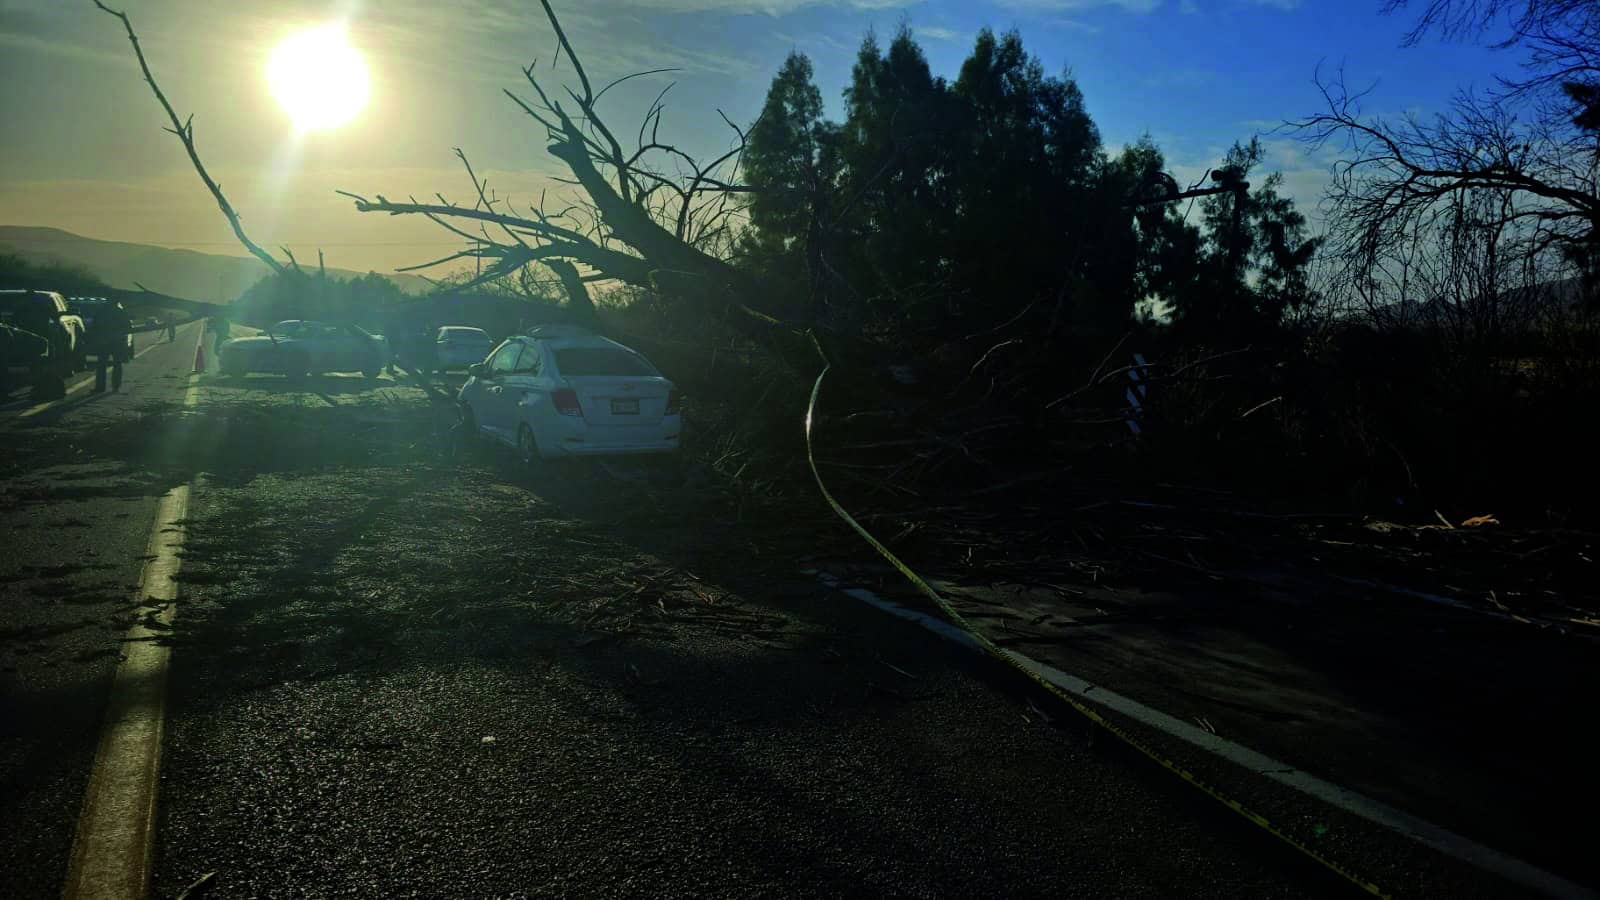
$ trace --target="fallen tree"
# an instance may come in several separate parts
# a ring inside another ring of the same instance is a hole
[[[522,212],[494,194],[474,172],[463,150],[456,150],[472,182],[474,201],[469,207],[436,196],[438,202],[400,201],[342,191],[360,212],[422,216],[471,244],[457,253],[406,269],[417,270],[462,260],[482,260],[488,267],[461,288],[504,278],[530,266],[542,266],[555,276],[573,310],[593,319],[587,283],[613,281],[654,291],[705,313],[727,314],[726,321],[747,336],[766,342],[795,337],[809,322],[784,322],[786,311],[768,302],[778,294],[720,254],[746,211],[738,198],[754,189],[737,182],[746,133],[723,115],[735,138],[730,149],[706,163],[660,137],[665,89],[650,106],[629,152],[598,107],[608,90],[630,79],[671,70],[657,70],[626,75],[596,89],[549,0],[540,2],[557,40],[556,58],[565,57],[580,87],[560,86],[565,102],[540,80],[534,63],[521,70],[535,97],[528,100],[507,89],[506,96],[545,131],[548,153],[563,164],[582,195],[559,210],[546,209],[547,197]],[[662,162],[670,159],[681,170],[669,174]]]
[[[194,142],[193,117],[181,119],[152,74],[138,37],[126,12],[110,9],[100,0],[92,0],[96,8],[120,20],[133,49],[143,77],[172,124],[164,129],[180,140],[195,170],[217,203],[220,210],[229,223],[236,238],[251,254],[278,274],[283,274],[287,268],[248,237],[236,212],[223,193],[220,185],[208,174]],[[206,316],[226,316],[226,305],[178,298],[151,291],[140,286],[140,292],[118,291],[119,299],[126,298],[189,312],[194,319]],[[298,272],[299,267],[285,247],[292,267]]]

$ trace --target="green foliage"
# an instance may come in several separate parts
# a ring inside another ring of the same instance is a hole
[[[775,240],[804,233],[813,197],[817,192],[832,187],[832,179],[837,163],[833,158],[838,138],[822,119],[822,95],[812,82],[813,70],[810,60],[802,54],[791,53],[774,79],[761,115],[751,130],[749,151],[743,160],[749,181],[773,189],[757,196],[751,207],[751,219],[760,235]]]
[[[1164,168],[1162,153],[1148,137],[1110,158],[1071,73],[1049,75],[1016,34],[982,30],[953,82],[934,74],[910,30],[902,26],[885,48],[872,33],[862,40],[844,96],[844,122],[827,122],[810,60],[791,53],[773,80],[762,116],[751,130],[746,160],[747,181],[756,189],[741,254],[744,263],[810,294],[815,316],[836,326],[872,326],[895,333],[951,337],[1006,321],[1032,305],[1052,309],[1051,326],[1095,334],[1118,334],[1127,328],[1139,303],[1172,309],[1177,323],[1198,330],[1276,324],[1311,298],[1304,269],[1316,247],[1305,239],[1305,220],[1280,193],[1281,178],[1267,177],[1245,197],[1238,234],[1231,228],[1233,196],[1206,200],[1198,223],[1188,224],[1173,203],[1129,209],[1127,203]],[[1233,148],[1225,162],[1241,179],[1260,163],[1261,147],[1255,140]]]
[[[1281,173],[1272,173],[1241,194],[1217,194],[1202,200],[1202,216],[1206,237],[1197,254],[1198,284],[1173,298],[1180,322],[1199,333],[1241,333],[1246,336],[1277,326],[1290,311],[1298,311],[1312,300],[1306,269],[1318,244],[1306,236],[1306,217],[1294,209],[1294,201],[1277,193],[1283,182]],[[1249,144],[1234,143],[1222,165],[1225,180],[1247,181],[1262,161],[1261,140],[1252,137]]]
[[[265,326],[284,319],[301,318],[354,322],[358,324],[376,326],[383,321],[383,310],[410,298],[393,281],[375,272],[347,280],[323,273],[291,270],[284,273],[265,276],[244,292],[233,304],[235,320],[258,326]]]

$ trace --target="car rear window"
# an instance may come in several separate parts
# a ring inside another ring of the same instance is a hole
[[[555,359],[557,367],[563,376],[653,376],[658,373],[641,356],[624,350],[602,347],[579,347],[555,350]]]
[[[22,314],[40,315],[53,311],[54,305],[47,296],[35,294],[0,294],[0,311]]]

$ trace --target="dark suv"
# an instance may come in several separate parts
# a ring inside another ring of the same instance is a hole
[[[127,363],[133,359],[135,348],[134,338],[130,330],[131,323],[124,308],[120,302],[101,297],[74,297],[69,300],[69,309],[82,318],[85,328],[86,347],[83,355],[103,355]]]
[[[85,325],[81,317],[69,311],[65,298],[57,292],[29,290],[0,290],[0,325],[6,326],[7,338],[0,346],[7,378],[16,370],[22,370],[29,376],[37,393],[45,397],[58,397],[64,392],[65,379],[83,366]]]

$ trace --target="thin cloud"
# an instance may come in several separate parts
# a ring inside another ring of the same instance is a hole
[[[1041,24],[1049,27],[1091,35],[1099,34],[1103,30],[1101,26],[1075,19],[1063,17],[1057,17],[1044,20]]]
[[[358,271],[385,271],[435,258],[462,244],[459,238],[419,216],[393,216],[357,213],[349,199],[335,194],[335,189],[427,196],[440,188],[453,201],[469,202],[472,188],[460,166],[317,170],[299,173],[294,192],[285,197],[261,183],[254,169],[220,166],[212,174],[229,187],[230,199],[237,205],[253,238],[265,245],[326,249],[328,265]],[[156,176],[120,180],[79,178],[0,182],[0,223],[54,227],[92,238],[190,249],[243,257],[244,251],[191,171],[183,170]],[[520,213],[536,202],[544,190],[557,207],[570,189],[551,178],[558,171],[489,169],[478,171],[501,198],[509,198]]]
[[[847,52],[853,52],[859,47],[859,41],[853,43],[835,35],[824,32],[820,32],[798,35],[785,32],[774,31],[771,35],[781,42],[797,47],[809,46],[814,47],[821,46]]]
[[[1279,194],[1293,200],[1297,211],[1306,216],[1311,233],[1319,232],[1325,221],[1320,207],[1331,178],[1331,170],[1339,155],[1331,148],[1312,148],[1295,138],[1281,137],[1272,138],[1262,137],[1260,141],[1263,152],[1262,161],[1252,173],[1250,180],[1256,182],[1274,172],[1282,174],[1282,183],[1278,189]],[[1226,151],[1225,147],[1215,144],[1198,153],[1168,152],[1167,169],[1181,185],[1186,187],[1203,178],[1208,170],[1222,164]],[[1158,140],[1158,145],[1167,146]]]
[[[907,8],[920,5],[923,0],[635,0],[629,6],[661,12],[694,13],[706,12],[738,14],[761,14],[780,16],[808,7],[828,6],[872,10]]]
[[[28,34],[0,33],[0,48],[9,48],[19,51],[34,51],[69,58],[79,62],[126,67],[131,67],[135,65],[131,55],[109,55],[102,51],[70,40],[52,39]]]
[[[992,0],[996,6],[1018,12],[1046,13],[1051,12],[1077,12],[1106,7],[1115,7],[1131,13],[1142,14],[1152,13],[1161,6],[1163,0]]]

